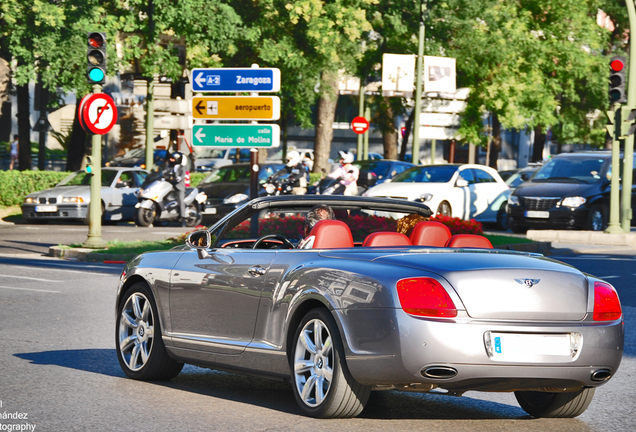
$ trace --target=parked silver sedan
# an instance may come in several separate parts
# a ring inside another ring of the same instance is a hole
[[[90,200],[90,180],[92,175],[82,171],[76,171],[53,188],[29,194],[25,198],[22,205],[22,217],[29,222],[60,220],[77,220],[86,221],[88,217],[88,211]],[[106,221],[132,220],[137,202],[137,192],[148,172],[138,168],[111,167],[103,167],[101,195],[102,205],[102,218]]]
[[[539,254],[494,249],[485,237],[466,234],[453,235],[445,225],[425,220],[433,213],[422,203],[380,198],[305,195],[265,197],[251,201],[219,221],[211,229],[192,232],[182,248],[139,255],[126,265],[119,282],[116,303],[116,351],[122,370],[131,378],[141,380],[168,380],[178,375],[185,363],[290,381],[299,409],[306,415],[323,418],[356,416],[362,411],[372,390],[434,391],[457,396],[467,391],[514,392],[522,408],[534,417],[576,417],[586,410],[597,388],[614,376],[622,358],[624,339],[623,315],[617,292],[609,283]],[[303,216],[316,204],[328,204],[336,219],[318,221],[308,234],[303,233]],[[403,222],[421,219],[409,232]]]

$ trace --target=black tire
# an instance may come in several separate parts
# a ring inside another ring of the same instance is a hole
[[[290,366],[292,374],[292,384],[294,396],[303,414],[318,418],[344,418],[357,416],[363,409],[370,395],[371,387],[363,385],[354,380],[347,368],[344,358],[344,351],[335,321],[329,312],[322,307],[311,311],[304,316],[297,329],[290,347]],[[317,392],[318,387],[322,388],[321,393]]]
[[[506,200],[500,207],[497,213],[496,220],[496,227],[501,230],[507,230],[510,226],[509,219],[508,215],[506,211],[507,202]]]
[[[532,416],[538,418],[572,418],[581,415],[588,407],[591,402],[596,388],[586,388],[579,391],[560,393],[529,391],[516,391],[515,396],[522,409]]]
[[[153,207],[150,209],[146,209],[142,207],[138,208],[135,214],[135,225],[143,227],[147,227],[153,224],[157,216],[156,207],[153,203]]]
[[[186,210],[186,226],[189,227],[194,227],[200,224],[202,220],[202,215],[198,212],[196,207],[194,206],[189,206]]]
[[[603,231],[607,226],[607,211],[603,206],[597,205],[591,208],[589,212],[588,219],[586,225],[586,230],[599,231]]]
[[[158,381],[171,379],[178,375],[183,367],[183,363],[178,362],[170,358],[163,342],[156,304],[149,287],[143,281],[132,285],[119,300],[115,333],[116,339],[116,349],[118,360],[122,369],[127,376],[133,379],[147,381],[154,380]]]
[[[447,201],[442,201],[439,205],[436,213],[437,215],[452,216],[452,209],[450,205]]]

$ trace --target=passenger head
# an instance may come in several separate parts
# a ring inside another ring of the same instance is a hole
[[[354,156],[352,153],[341,151],[339,151],[341,165],[351,164],[354,160]]]
[[[335,215],[331,207],[325,204],[318,204],[311,208],[305,217],[304,227],[305,231],[305,236],[309,235],[309,234],[317,222],[321,220],[335,220]]]

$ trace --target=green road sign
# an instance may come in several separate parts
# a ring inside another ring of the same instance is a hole
[[[214,124],[212,125],[194,125],[192,129],[192,141],[195,146],[222,147],[230,147],[261,148],[278,147],[280,143],[280,129],[279,125],[273,124]]]

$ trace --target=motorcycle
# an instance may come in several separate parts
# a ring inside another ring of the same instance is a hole
[[[290,181],[286,178],[280,179],[274,179],[268,178],[266,182],[263,185],[263,187],[268,196],[281,195],[292,194],[293,188]]]
[[[139,202],[136,204],[135,221],[137,226],[147,227],[157,222],[164,222],[179,221],[180,218],[178,197],[177,192],[172,184],[165,177],[164,173],[160,171],[149,173],[139,190],[138,197]],[[191,227],[199,225],[202,219],[202,215],[207,197],[205,193],[199,191],[197,187],[186,189],[184,201],[186,209],[186,226]]]

